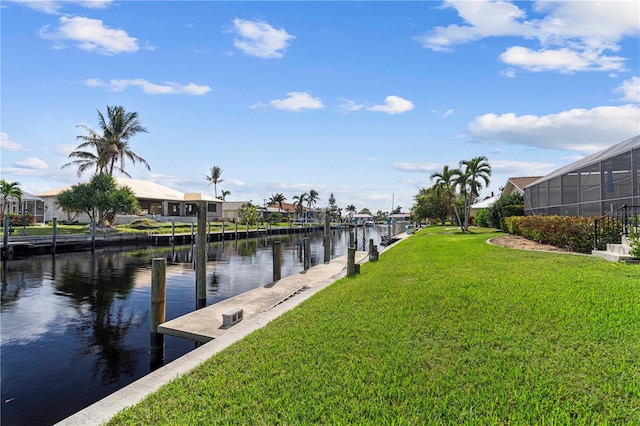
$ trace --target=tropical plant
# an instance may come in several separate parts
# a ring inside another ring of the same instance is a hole
[[[433,220],[436,219],[443,225],[445,224],[446,220],[451,218],[451,206],[448,200],[448,196],[442,186],[438,185],[431,186],[433,187],[420,189],[418,193],[414,198],[415,202],[411,210],[415,220],[419,222],[429,219]]]
[[[93,220],[95,219],[97,226],[102,227],[107,222],[112,222],[116,214],[135,214],[139,209],[138,202],[132,190],[126,186],[118,187],[113,177],[106,173],[94,175],[88,183],[84,183],[73,185],[71,189],[63,191],[56,197],[56,205],[65,211],[70,212],[84,212]]]
[[[226,201],[226,196],[230,195],[231,193],[230,191],[226,190],[221,190],[221,194],[220,198],[222,201]]]
[[[357,210],[355,205],[351,204],[345,208],[346,213],[347,212],[348,212],[349,220],[351,220],[353,219],[353,215],[355,214]]]
[[[310,194],[304,193],[302,193],[302,194],[294,196],[293,199],[293,205],[294,209],[296,212],[296,216],[299,218],[304,210],[303,207],[309,195]]]
[[[462,229],[465,233],[468,229],[471,205],[478,199],[480,190],[483,187],[482,182],[486,186],[490,184],[491,167],[486,156],[479,156],[468,160],[463,160],[458,164],[465,167],[464,172],[457,175],[456,182],[458,184],[462,198],[464,202],[464,220]]]
[[[282,204],[286,199],[286,198],[282,193],[278,193],[276,194],[272,194],[268,202],[270,205],[277,204],[279,209],[279,213],[283,208]]]
[[[209,182],[208,187],[212,184],[214,185],[214,195],[217,199],[217,184],[223,182],[223,179],[220,179],[222,173],[222,169],[218,166],[214,166],[210,168],[209,173],[208,175],[205,175],[205,179]]]
[[[448,165],[444,165],[442,172],[437,172],[430,175],[432,182],[435,178],[435,186],[440,188],[447,196],[447,201],[450,211],[450,217],[452,212],[455,213],[455,216],[461,229],[463,229],[462,221],[457,208],[456,200],[457,196],[455,191],[457,179],[459,178],[462,173],[459,169],[450,169]]]
[[[107,173],[112,176],[115,169],[129,178],[131,176],[125,171],[126,160],[129,159],[134,165],[138,162],[142,164],[150,171],[150,166],[144,159],[130,149],[129,140],[139,133],[146,133],[147,129],[143,127],[139,118],[137,112],[126,112],[122,106],[107,106],[107,118],[98,110],[99,132],[84,125],[76,126],[85,130],[88,134],[77,136],[77,139],[83,141],[68,157],[78,159],[61,166],[63,168],[73,165],[78,167],[78,176],[95,165],[95,174]],[[92,147],[95,152],[85,150]]]
[[[311,211],[316,204],[319,199],[318,192],[312,189],[308,194],[307,199],[307,204],[308,208],[307,215]]]
[[[22,200],[23,193],[20,187],[20,182],[9,182],[4,179],[0,179],[0,194],[3,198],[2,210],[1,212],[3,216],[8,206],[8,198],[13,197],[17,199],[20,204]]]

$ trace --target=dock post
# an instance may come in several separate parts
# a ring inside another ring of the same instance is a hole
[[[280,241],[274,241],[273,246],[273,282],[277,281],[281,279],[282,265],[282,246]]]
[[[152,263],[151,303],[150,326],[150,369],[154,370],[163,364],[165,355],[164,334],[158,332],[158,326],[166,321],[166,258],[153,258]]]
[[[96,223],[95,216],[93,216],[91,222],[91,230],[92,232],[91,243],[92,241],[91,248],[93,252],[95,250],[96,232]]]
[[[57,219],[58,218],[54,217],[52,223],[52,253],[54,254],[56,253],[57,237]]]
[[[224,243],[225,237],[225,222],[223,217],[222,221],[221,230],[222,240]]]
[[[211,241],[211,221],[207,221],[208,230],[207,237],[207,241]]]
[[[347,275],[348,277],[352,277],[356,275],[356,271],[355,256],[356,249],[353,247],[349,247],[348,249],[347,262]]]
[[[193,246],[194,240],[194,224],[195,223],[191,222],[191,238],[190,242]]]
[[[348,247],[354,247],[354,243],[355,239],[354,231],[350,231],[349,234],[349,243]]]
[[[327,211],[325,212],[324,231],[324,263],[329,263],[331,259],[331,240],[330,221],[329,212]]]
[[[175,221],[172,221],[171,238],[171,244],[174,244],[175,240]]]
[[[369,261],[374,262],[378,260],[377,246],[373,244],[374,240],[370,238],[369,243]]]
[[[9,223],[9,216],[5,215],[3,219],[3,238],[4,256],[3,260],[4,260],[8,259],[9,253],[8,243]]]
[[[304,237],[303,240],[303,247],[304,271],[307,271],[310,267],[310,237]]]
[[[206,306],[206,274],[207,252],[206,229],[207,221],[207,208],[206,201],[200,201],[198,210],[197,239],[196,247],[197,251],[196,258],[196,309],[200,309]]]

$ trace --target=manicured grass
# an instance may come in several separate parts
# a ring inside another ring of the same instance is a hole
[[[109,425],[150,424],[504,424],[638,424],[640,417],[640,266],[616,264],[592,257],[516,250],[488,245],[484,241],[495,234],[446,234],[444,228],[426,228],[382,255],[379,262],[362,265],[360,276],[342,279],[192,371],[160,389],[140,404],[116,416]]]

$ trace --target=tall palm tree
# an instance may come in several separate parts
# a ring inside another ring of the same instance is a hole
[[[350,204],[345,209],[349,214],[350,219],[352,219],[354,214],[355,214],[357,210],[355,206],[356,205]]]
[[[314,207],[319,199],[319,195],[317,191],[312,189],[308,194],[307,199],[307,205],[309,209],[309,211]]]
[[[205,179],[209,182],[208,187],[212,184],[214,185],[214,194],[217,199],[217,184],[223,182],[223,179],[220,179],[222,171],[222,169],[218,166],[214,166],[212,167],[211,167],[208,175],[205,175]]]
[[[269,204],[277,204],[279,208],[279,213],[283,208],[282,204],[286,199],[286,197],[281,193],[275,193],[277,194],[272,194],[269,200],[268,199]]]
[[[434,186],[438,186],[446,192],[450,209],[454,210],[459,225],[464,232],[463,224],[460,217],[457,207],[455,189],[457,184],[457,180],[462,173],[459,169],[450,169],[448,165],[444,165],[442,172],[436,172],[431,174],[429,178],[433,181],[435,178],[435,182]]]
[[[107,113],[106,118],[98,109],[99,132],[84,125],[76,126],[85,130],[88,134],[77,136],[77,139],[83,141],[68,157],[77,159],[62,166],[62,168],[72,165],[78,166],[78,176],[81,176],[83,172],[95,166],[96,173],[106,173],[112,176],[115,169],[126,176],[131,177],[125,169],[127,158],[135,165],[138,162],[142,164],[150,171],[150,166],[143,158],[131,150],[129,140],[139,133],[148,133],[142,125],[137,112],[126,112],[122,106],[107,106]],[[93,148],[94,152],[84,150],[88,148]]]
[[[468,229],[468,224],[470,213],[470,208],[473,203],[479,196],[480,189],[482,188],[482,180],[487,187],[490,183],[491,167],[486,156],[479,156],[468,160],[463,160],[458,164],[465,167],[464,173],[459,175],[458,180],[460,191],[463,196],[465,211],[465,230]]]
[[[294,196],[293,199],[294,200],[293,204],[294,208],[297,213],[298,217],[303,210],[303,208],[304,204],[307,199],[308,195],[307,193],[302,193],[302,194]]]
[[[20,187],[20,182],[9,182],[4,179],[0,179],[0,194],[3,198],[2,211],[3,216],[8,205],[7,199],[10,197],[13,197],[17,199],[19,204],[21,203],[23,193]]]

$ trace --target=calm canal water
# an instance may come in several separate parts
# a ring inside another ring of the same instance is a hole
[[[195,306],[195,272],[191,263],[192,253],[191,246],[132,248],[113,247],[87,252],[32,257],[4,262],[2,268],[0,355],[1,359],[1,425],[50,425],[65,418],[149,373],[149,335],[151,260],[157,257],[167,257],[167,321],[192,311]],[[315,265],[325,260],[321,232],[267,237],[210,243],[208,251],[207,276],[207,305],[272,282],[272,242],[281,241],[283,250],[282,277],[303,271],[302,237],[311,236],[311,264]],[[170,336],[165,336],[165,365],[195,348],[194,342]],[[358,228],[358,250],[367,250],[369,238],[379,245],[381,235],[386,235],[387,227]],[[333,230],[332,235],[332,258],[346,254],[349,237],[348,230]]]

